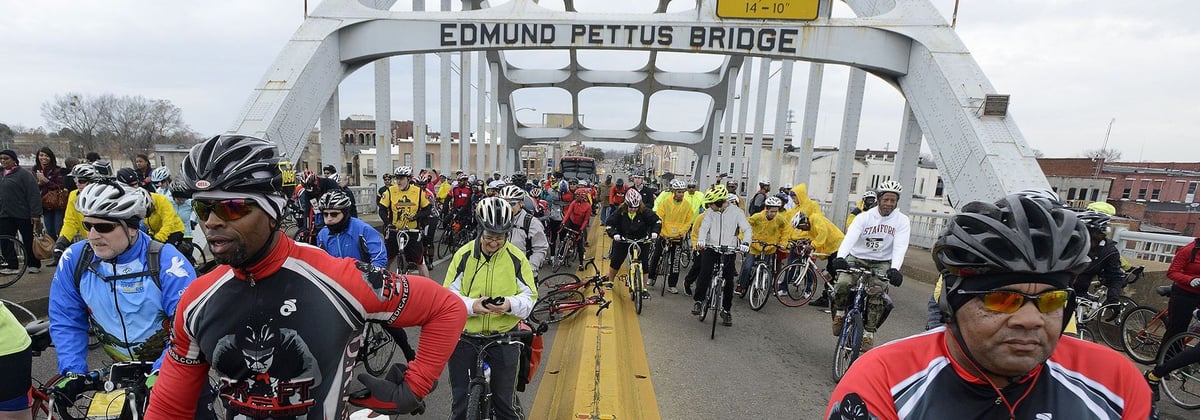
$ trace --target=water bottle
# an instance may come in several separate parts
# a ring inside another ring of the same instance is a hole
[[[491,370],[490,366],[487,362],[483,362],[483,375],[487,383],[490,383]]]

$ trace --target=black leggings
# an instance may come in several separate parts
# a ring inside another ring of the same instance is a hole
[[[714,280],[711,275],[717,262],[717,258],[723,258],[724,264],[722,275],[725,277],[722,306],[724,311],[729,311],[731,307],[733,294],[734,280],[736,276],[735,263],[735,254],[723,255],[713,250],[707,250],[701,251],[698,273],[694,290],[693,297],[694,301],[698,302],[702,302],[706,296],[712,281]]]
[[[1163,342],[1165,343],[1175,336],[1185,331],[1193,319],[1192,312],[1200,306],[1200,295],[1195,294],[1184,290],[1177,286],[1173,286],[1168,304],[1168,314],[1166,324],[1166,329]],[[1164,348],[1159,351],[1166,351],[1166,360],[1170,360],[1177,353],[1182,349],[1178,345],[1171,348]]]

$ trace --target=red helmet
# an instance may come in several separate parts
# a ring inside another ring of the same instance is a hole
[[[574,191],[574,193],[577,196],[585,195],[589,194],[589,191],[585,188],[579,188]]]

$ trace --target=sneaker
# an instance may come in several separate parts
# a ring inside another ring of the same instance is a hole
[[[870,335],[864,335],[861,342],[860,351],[865,352],[873,348],[873,337]]]
[[[692,315],[700,315],[702,308],[702,302],[696,301],[693,305],[691,312]]]
[[[786,296],[788,295],[788,291],[784,290],[780,290],[776,292],[777,297],[778,296]]]
[[[0,275],[14,275],[20,272],[18,271],[20,270],[9,268],[2,268],[4,269],[0,269]]]
[[[1150,370],[1146,370],[1143,375],[1149,386],[1152,392],[1152,401],[1157,402],[1160,397],[1160,392],[1161,378],[1156,380],[1150,378],[1152,371]]]
[[[642,298],[642,299],[646,300],[650,300],[651,299],[651,295],[648,290],[644,290],[641,292]]]
[[[829,301],[827,297],[821,295],[821,297],[813,301],[808,304],[809,306],[818,307],[829,307]]]
[[[26,271],[28,272],[26,273],[40,273],[41,270],[40,267],[28,267]]]
[[[725,310],[721,311],[720,316],[722,321],[722,325],[727,326],[732,326],[732,317],[730,312]]]
[[[679,290],[675,287],[668,287],[667,291],[672,294],[679,294]]]
[[[745,293],[745,289],[743,286],[740,285],[736,286],[735,291],[736,296],[741,297],[743,297]]]
[[[582,265],[578,265],[577,270],[578,271],[584,271],[585,267]]]
[[[833,319],[832,331],[834,336],[840,336],[843,328],[844,320],[844,316],[835,315]]]
[[[688,282],[685,282],[684,289],[684,290],[687,295],[694,295],[693,289],[692,288],[692,284]]]
[[[647,281],[647,286],[654,286],[656,282],[656,278],[654,277],[650,277]]]

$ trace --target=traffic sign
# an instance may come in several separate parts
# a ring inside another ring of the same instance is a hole
[[[818,16],[818,8],[819,0],[717,0],[717,16],[723,18],[764,19],[787,20],[815,20]]]

